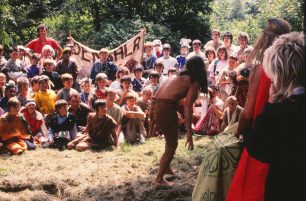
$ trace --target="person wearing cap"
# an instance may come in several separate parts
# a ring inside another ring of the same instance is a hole
[[[28,147],[26,141],[26,140],[30,140],[30,133],[28,129],[27,128],[27,122],[19,116],[20,103],[16,97],[13,97],[8,100],[7,107],[7,113],[0,117],[0,141],[2,141],[5,146],[5,148],[11,152],[13,154],[17,155],[22,153],[29,148]]]
[[[72,75],[73,79],[73,84],[72,88],[77,89],[75,90],[80,91],[80,87],[77,81],[78,69],[76,62],[72,59],[71,58],[71,48],[67,47],[63,49],[63,55],[62,60],[60,60],[57,64],[55,68],[55,71],[58,72],[59,75],[64,75],[62,74],[68,73]]]
[[[208,41],[204,46],[205,51],[208,47],[212,46],[210,47],[212,47],[216,50],[214,51],[217,51],[219,47],[223,46],[224,44],[220,39],[220,35],[221,35],[220,31],[217,29],[213,29],[211,32],[211,36],[212,40]]]
[[[192,42],[193,51],[188,54],[186,58],[187,60],[194,56],[200,56],[203,60],[205,59],[205,55],[201,50],[201,44],[202,44],[200,40],[196,39]]]
[[[167,43],[163,45],[163,56],[158,59],[157,58],[157,62],[162,62],[164,66],[163,74],[167,75],[168,73],[168,69],[171,67],[177,67],[178,65],[177,60],[171,56],[170,55],[171,51],[171,47],[169,43],[168,45]]]
[[[162,57],[163,55],[163,48],[162,43],[159,39],[155,39],[154,41],[153,39],[153,54],[158,58]]]
[[[0,107],[6,112],[8,111],[7,104],[8,104],[8,100],[13,97],[16,97],[17,89],[15,83],[13,81],[9,81],[6,85],[5,90],[5,95],[4,97],[0,99]]]
[[[143,90],[144,84],[146,80],[146,79],[142,77],[143,72],[143,68],[142,67],[138,67],[134,69],[134,73],[135,77],[131,83],[133,87],[133,90],[138,93],[139,93]]]
[[[236,53],[238,56],[238,62],[240,63],[244,63],[246,60],[246,55],[253,50],[253,47],[249,45],[248,46],[249,41],[249,37],[247,33],[245,32],[239,32],[238,35],[238,41],[239,47],[237,49]]]
[[[108,49],[104,48],[102,48],[101,50],[100,48],[99,55],[100,59],[94,63],[91,69],[90,78],[94,84],[96,76],[99,73],[104,73],[106,74],[108,79],[112,81],[115,80],[116,77],[115,76],[118,69],[118,68],[114,63],[110,61],[109,57],[109,53]]]
[[[156,62],[157,58],[153,53],[153,43],[151,42],[146,42],[144,46],[145,52],[144,56],[143,57],[142,63],[141,63],[144,69],[143,76],[145,78],[147,78],[149,73],[153,69]]]
[[[232,44],[233,40],[233,36],[231,32],[225,32],[222,37],[223,42],[225,47],[226,47],[226,52],[227,50],[228,55],[232,55],[235,52],[237,52],[238,48],[237,46]]]
[[[178,70],[182,70],[184,67],[186,62],[186,58],[189,53],[189,50],[190,46],[188,42],[184,42],[186,43],[181,43],[180,53],[181,54],[176,57],[176,58],[178,65]]]
[[[216,78],[216,83],[220,88],[220,97],[223,102],[226,102],[227,99],[231,94],[233,83],[233,82],[236,78],[237,74],[236,70],[238,63],[237,64],[238,59],[237,56],[233,55],[230,55],[228,61],[228,65],[222,69]]]
[[[88,115],[87,121],[87,125],[84,131],[84,135],[83,135],[68,143],[67,146],[68,149],[75,149],[81,152],[89,149],[93,149],[97,150],[104,149],[113,145],[117,147],[118,145],[118,137],[116,133],[117,123],[110,115],[106,114],[106,104],[104,100],[96,100],[93,106],[95,112]]]
[[[29,128],[31,132],[31,134],[34,138],[34,140],[35,144],[39,144],[41,145],[47,142],[47,128],[45,124],[44,118],[42,114],[36,110],[35,111],[36,104],[34,100],[35,99],[27,99],[25,102],[25,107],[21,108],[20,112],[25,120],[26,120],[29,126]]]
[[[47,33],[48,27],[44,24],[40,24],[37,28],[38,38],[34,39],[28,43],[25,47],[30,49],[35,53],[42,54],[42,50],[45,45],[50,45],[53,49],[57,51],[57,56],[56,60],[59,61],[62,55],[62,49],[59,44],[55,39],[47,37]]]
[[[3,45],[0,44],[0,70],[3,68],[7,61],[3,55],[4,51],[4,49]]]
[[[15,81],[16,81],[17,78],[23,75],[26,71],[23,66],[23,62],[18,59],[18,54],[19,56],[18,50],[16,46],[13,46],[9,48],[10,59],[8,60],[4,66],[1,71],[5,74],[6,74],[7,78],[9,78]]]

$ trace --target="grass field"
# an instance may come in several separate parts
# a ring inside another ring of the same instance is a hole
[[[139,145],[132,145],[124,144],[119,148],[96,152],[94,151],[87,151],[80,153],[74,150],[59,151],[52,149],[38,149],[34,151],[28,151],[20,156],[13,156],[6,154],[0,156],[0,200],[16,200],[20,201],[35,200],[39,201],[48,200],[113,200],[118,201],[125,200],[163,200],[167,201],[176,200],[191,200],[191,196],[198,170],[202,160],[203,146],[209,139],[205,138],[195,139],[195,151],[189,151],[184,147],[185,141],[184,135],[182,138],[171,166],[178,171],[175,176],[166,175],[168,179],[175,182],[176,186],[154,190],[151,185],[156,175],[158,167],[159,159],[163,152],[165,143],[163,139],[155,138],[148,140],[145,144]]]

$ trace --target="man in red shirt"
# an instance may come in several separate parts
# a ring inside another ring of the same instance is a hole
[[[61,58],[62,54],[62,49],[56,40],[52,38],[47,38],[47,26],[44,24],[40,24],[37,29],[37,30],[39,37],[29,42],[26,46],[27,47],[34,51],[34,53],[42,54],[42,50],[45,45],[50,45],[56,52],[57,50],[57,58],[55,59],[59,60]]]

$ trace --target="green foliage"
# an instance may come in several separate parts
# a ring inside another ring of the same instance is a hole
[[[216,1],[212,3],[212,7],[213,11],[210,20],[212,27],[216,27],[222,31],[231,31],[236,37],[239,31],[244,31],[248,33],[250,37],[250,42],[254,43],[258,35],[261,31],[269,18],[282,18],[287,20],[291,24],[294,31],[302,31],[303,29],[304,12],[303,9],[303,1],[299,0],[259,0],[255,1],[251,0],[225,0],[223,1]]]

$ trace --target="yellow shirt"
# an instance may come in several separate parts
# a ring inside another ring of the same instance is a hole
[[[52,90],[49,90],[48,88],[47,92],[43,92],[39,90],[39,91],[35,93],[34,98],[35,101],[37,105],[38,111],[42,113],[43,114],[49,114],[55,112],[55,103],[57,99],[57,97],[56,93]]]

